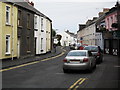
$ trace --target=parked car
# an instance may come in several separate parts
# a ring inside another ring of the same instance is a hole
[[[70,44],[70,49],[75,50],[75,44]]]
[[[90,51],[86,50],[71,50],[67,55],[63,61],[64,62],[63,65],[63,69],[64,73],[66,73],[70,70],[87,70],[92,71],[92,69],[96,67],[96,61],[94,56],[92,56],[92,53]]]
[[[96,60],[97,63],[101,63],[103,60],[103,53],[100,47],[101,46],[90,45],[92,46],[88,45],[90,46],[86,46],[85,45],[84,50],[92,51],[90,52],[95,56]]]
[[[83,44],[77,48],[79,49],[77,50],[83,50],[85,46],[89,46],[87,44]]]
[[[75,44],[70,44],[70,49],[75,50],[77,50],[81,45],[81,43],[73,43]]]
[[[76,43],[75,46],[75,50],[79,50],[78,49],[81,45],[81,43]]]

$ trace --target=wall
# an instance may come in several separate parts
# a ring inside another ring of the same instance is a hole
[[[105,17],[106,29],[110,30],[108,31],[113,30],[117,30],[114,28],[112,28],[112,23],[117,23],[117,11],[114,12],[110,14]],[[112,18],[112,19],[111,20],[111,18]]]
[[[51,23],[47,18],[46,20],[46,33],[47,37],[46,35],[47,40],[46,38],[47,43],[46,44],[46,48],[47,52],[49,52],[51,47]]]
[[[42,54],[46,53],[46,18],[45,17],[40,17],[40,21],[41,19],[42,18],[43,18],[43,27],[43,31],[41,31],[40,37],[41,35],[40,39],[40,41],[41,45],[40,43],[40,50],[41,48],[40,52]],[[43,38],[43,42],[41,43],[41,39],[42,38]],[[41,24],[40,23],[40,28],[41,28]],[[42,29],[39,29],[41,30],[42,30]],[[41,47],[41,46],[42,46],[43,47]]]
[[[2,6],[2,16],[6,16],[6,12],[5,14],[6,10],[6,5],[10,7],[10,25],[6,25],[5,17],[2,17],[2,59],[10,58],[15,57],[17,57],[17,7],[13,6],[9,4],[3,3]],[[6,54],[6,35],[10,35],[10,54]],[[12,17],[12,13],[13,11],[13,15]]]
[[[0,2],[0,59],[2,59],[2,2]]]
[[[57,33],[60,34],[62,37],[61,41],[60,41],[62,46],[69,46],[69,44],[77,43],[74,41],[74,37],[71,36],[64,31],[65,32]]]
[[[34,12],[30,11],[29,10],[24,8],[18,7],[19,11],[20,9],[22,13],[22,19],[21,23],[22,21],[22,25],[20,28],[18,25],[18,37],[20,41],[20,58],[24,58],[28,57],[33,56],[35,55],[35,51],[34,40]],[[30,16],[30,26],[28,29],[27,24],[27,17],[28,13]],[[28,39],[29,37],[29,41],[28,43]],[[28,49],[29,47],[29,51]]]
[[[83,38],[82,43],[83,44],[93,45],[97,45],[101,47],[102,49],[103,47],[103,41],[102,34],[100,33],[96,33],[96,28],[95,23],[92,24],[83,29],[78,32],[77,37],[78,38],[78,42],[80,42],[80,38],[82,37]]]
[[[82,44],[95,45],[95,24],[91,24],[93,25],[88,26],[80,31],[79,32],[77,37],[79,38],[82,37],[83,38],[82,43]]]

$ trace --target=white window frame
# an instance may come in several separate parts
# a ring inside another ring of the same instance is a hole
[[[7,42],[6,45],[5,53],[6,52],[5,54],[11,54],[10,51],[10,35],[6,35],[6,42],[8,41],[8,47],[7,46]],[[7,50],[6,51],[7,48],[9,49]],[[8,39],[7,38],[8,36]]]
[[[10,6],[6,6],[6,19],[5,17],[6,21],[6,24],[9,25],[10,25]],[[7,19],[7,12],[8,14],[8,22]],[[7,9],[8,7],[8,11]]]
[[[43,19],[44,20],[42,16],[41,21],[41,30],[43,30],[43,21],[44,23]]]
[[[34,21],[35,29],[37,29],[37,18],[39,17],[35,16],[34,17]]]
[[[41,38],[41,50],[43,50],[43,38]]]

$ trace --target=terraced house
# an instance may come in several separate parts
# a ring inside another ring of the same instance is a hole
[[[14,59],[12,58],[17,57],[17,23],[16,25],[17,21],[17,16],[18,10],[14,3],[8,2],[0,2],[0,59],[5,59],[10,58]]]
[[[27,2],[26,2],[23,0],[23,2],[14,2],[18,7],[18,18],[17,22],[18,20],[18,26],[17,24],[18,28],[17,26],[18,30],[17,29],[18,33],[17,36],[18,40],[17,44],[18,50],[18,59],[19,57],[21,58],[25,58],[30,56],[34,56],[35,55],[34,46],[34,19],[35,9]]]
[[[46,16],[40,12],[39,11],[35,11],[37,12],[35,16],[34,17],[34,24],[35,28],[34,26],[35,30],[35,49],[36,55],[44,54],[51,51],[52,47],[51,49],[52,46],[51,45],[52,42],[51,37],[52,23],[52,21]]]
[[[16,0],[19,2],[17,2],[14,0],[4,0],[4,2],[0,2],[0,39],[0,47],[3,47],[1,48],[0,49],[0,59],[7,59],[11,58],[14,59],[15,57],[18,58],[24,58],[32,56],[36,56],[34,55],[39,54],[50,52],[52,48],[51,49],[52,42],[51,38],[52,22],[48,17],[41,13],[36,9],[34,7],[34,3],[31,3],[27,1],[23,0]],[[36,18],[37,16],[37,20],[36,22]]]

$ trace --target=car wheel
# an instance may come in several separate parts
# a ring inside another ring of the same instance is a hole
[[[89,74],[90,73],[93,71],[93,67],[90,67],[88,70]]]
[[[96,63],[94,66],[94,70],[96,67]]]
[[[68,73],[70,71],[66,69],[63,69],[64,74],[65,73]]]
[[[103,56],[101,59],[101,62],[103,62]]]

